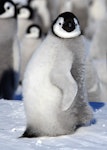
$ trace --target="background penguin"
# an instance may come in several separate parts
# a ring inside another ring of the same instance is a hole
[[[93,37],[93,41],[92,41],[90,49],[90,55],[93,60],[94,63],[96,67],[99,78],[101,82],[102,94],[102,100],[107,102],[107,93],[106,95],[107,91],[106,93],[107,89],[107,33],[106,35],[107,31],[107,12],[105,15],[105,18],[101,20],[99,24]]]
[[[23,77],[25,70],[25,69],[27,65],[27,64],[29,61],[31,57],[34,52],[35,50],[36,52],[37,47],[41,44],[42,40],[42,33],[41,28],[37,25],[35,24],[31,24],[33,25],[30,25],[26,31],[26,32],[23,39],[22,38],[21,47],[21,66],[20,77],[20,81],[24,80],[23,79]]]
[[[89,55],[87,55],[86,60],[86,86],[88,97],[88,101],[91,102],[99,102],[103,101],[103,100],[101,96],[102,95],[101,84],[100,86],[101,83],[99,78],[98,75],[96,68],[92,60]]]
[[[84,0],[86,1],[82,0],[72,0],[72,11],[78,18],[80,22],[81,30],[84,31],[87,25],[88,17],[88,11],[89,1],[91,0]]]
[[[22,6],[18,9],[18,36],[20,41],[21,41],[26,31],[26,30],[30,24],[35,23],[39,25],[40,27],[41,25],[41,20],[38,14],[37,13],[36,11],[35,13],[31,7],[27,5],[24,5]]]
[[[51,20],[49,11],[47,5],[48,5],[47,0],[29,0],[29,4],[31,8],[35,10],[36,9],[38,14],[39,14],[43,23],[42,24],[43,28],[42,29],[44,33],[47,33],[50,26]]]
[[[94,1],[90,1],[90,5],[88,9],[88,22],[87,26],[85,30],[85,34],[87,38],[91,40],[92,39],[94,34],[96,31],[96,29],[99,23],[105,16],[107,9],[106,4],[106,0],[92,0]]]
[[[101,20],[96,28],[96,31],[93,37],[93,39],[91,45],[90,52],[90,56],[94,59],[105,59],[106,61],[107,47],[107,33],[106,35],[107,29],[107,14],[106,12],[104,19]]]
[[[77,126],[89,123],[93,116],[92,111],[89,105],[85,88],[85,50],[83,42],[83,38],[81,35],[80,26],[78,20],[75,15],[69,12],[61,13],[53,23],[51,29],[49,33],[41,45],[34,54],[31,59],[27,67],[24,78],[23,87],[23,94],[26,113],[27,121],[27,127],[22,137],[54,136],[73,133],[76,129]]]
[[[55,20],[56,18],[59,14],[60,6],[62,2],[62,0],[47,0],[48,2],[48,8],[50,13],[51,21]]]
[[[33,11],[29,6],[25,5],[23,6],[21,6],[18,10],[18,35],[19,41],[21,41],[27,28],[30,24],[32,24]]]
[[[19,52],[16,34],[17,34],[17,18],[16,20],[17,14],[16,7],[14,3],[10,0],[3,0],[1,1],[0,2],[0,97],[6,99],[13,99],[14,93],[17,87],[19,78]]]
[[[65,0],[67,1],[63,0],[61,1],[60,12],[61,13],[66,12],[67,11],[72,12],[73,6],[73,1],[71,0]]]

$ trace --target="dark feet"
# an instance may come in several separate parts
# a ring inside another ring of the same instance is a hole
[[[27,128],[23,134],[20,138],[24,138],[29,137],[27,138],[39,137],[39,134],[32,132],[34,131],[30,128]]]

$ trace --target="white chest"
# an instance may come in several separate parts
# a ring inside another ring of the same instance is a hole
[[[50,41],[49,43],[48,38],[44,42],[35,53],[28,65],[27,69],[25,73],[24,86],[23,90],[25,101],[27,101],[28,106],[29,105],[33,102],[33,106],[32,107],[39,113],[43,113],[45,110],[45,115],[48,114],[50,114],[55,111],[59,105],[61,97],[61,93],[59,89],[51,83],[50,78],[50,74],[54,65],[56,57],[57,50],[54,43]],[[49,112],[50,110],[50,113]]]

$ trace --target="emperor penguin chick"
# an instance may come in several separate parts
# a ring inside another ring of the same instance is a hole
[[[23,137],[29,137],[50,136],[56,136],[61,135],[70,134],[74,132],[78,126],[89,123],[93,116],[92,111],[88,103],[87,95],[85,89],[85,50],[83,42],[83,37],[81,36],[81,32],[79,22],[75,15],[69,12],[61,13],[53,23],[51,29],[49,33],[41,45],[34,54],[31,59],[27,67],[24,78],[23,87],[23,94],[26,113],[27,121],[27,126],[26,130],[22,136]]]
[[[40,17],[35,10],[35,13],[31,7],[27,5],[24,5],[22,6],[18,9],[18,36],[20,41],[21,41],[29,25],[33,24],[34,23],[39,24],[37,25],[41,26],[41,21]]]
[[[23,80],[23,76],[27,65],[31,57],[34,52],[35,50],[36,52],[37,47],[41,44],[42,40],[42,33],[41,29],[38,25],[34,24],[31,24],[26,31],[26,32],[23,39],[22,38],[21,47],[21,65],[20,78],[21,82]]]
[[[60,13],[66,12],[67,11],[72,12],[73,5],[73,1],[71,0],[65,0],[67,1],[63,0],[61,2],[60,9]]]
[[[101,20],[96,30],[96,32],[94,36],[93,35],[93,39],[90,49],[90,54],[92,58],[94,63],[97,67],[96,67],[99,78],[101,82],[102,94],[102,101],[103,101],[107,102],[107,91],[106,93],[107,87],[107,33],[106,35],[107,31],[107,14],[106,12],[105,18]]]
[[[48,8],[50,13],[51,21],[55,20],[58,15],[59,15],[59,11],[62,3],[64,0],[63,1],[61,0],[53,0],[55,1],[51,0],[47,0],[48,2]]]
[[[106,4],[106,0],[90,0],[90,4],[88,10],[88,21],[87,26],[85,30],[85,34],[88,39],[92,40],[93,37],[96,31],[97,25],[98,27],[100,20],[101,22],[102,18],[103,20],[106,14],[107,9]]]
[[[25,5],[23,6],[21,6],[18,10],[18,35],[19,41],[21,41],[23,37],[28,26],[33,23],[32,19],[33,15],[33,11],[29,6]]]
[[[39,14],[43,23],[42,26],[44,27],[42,29],[44,33],[47,33],[49,28],[50,28],[50,26],[51,20],[49,11],[47,6],[48,4],[47,0],[29,0],[29,3],[30,7],[34,9],[35,10],[36,9],[38,14]]]
[[[96,29],[96,33],[94,34],[92,43],[90,49],[90,54],[93,59],[105,59],[106,61],[107,49],[107,33],[106,35],[107,29],[107,12],[105,16],[101,21],[100,21]]]
[[[0,2],[0,30],[1,28],[0,35],[0,97],[6,99],[13,99],[14,93],[17,87],[19,78],[19,52],[17,40],[17,18],[16,20],[17,14],[16,7],[14,3],[10,0],[3,0],[1,1]]]

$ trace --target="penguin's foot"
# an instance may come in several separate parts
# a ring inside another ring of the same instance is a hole
[[[32,128],[28,127],[29,128],[26,128],[25,132],[23,134],[20,138],[26,138],[27,137],[28,138],[39,137],[39,134],[38,134],[34,132],[33,132]]]

